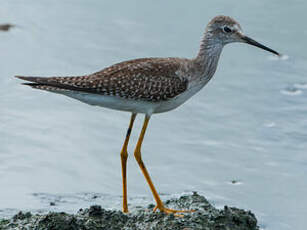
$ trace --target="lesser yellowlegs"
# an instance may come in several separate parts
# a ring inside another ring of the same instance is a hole
[[[223,48],[227,43],[238,42],[250,44],[279,55],[277,52],[263,45],[244,35],[238,22],[231,18],[226,16],[217,16],[210,21],[206,28],[200,47],[198,54],[195,59],[171,58],[144,58],[127,61],[116,64],[95,73],[83,76],[67,77],[50,77],[49,78],[16,76],[19,78],[33,83],[23,83],[34,88],[65,95],[91,105],[95,105],[123,111],[128,111],[132,113],[128,130],[121,152],[122,175],[123,191],[123,211],[128,212],[127,200],[126,163],[128,155],[127,150],[130,135],[137,112],[145,114],[145,120],[134,153],[135,158],[152,192],[156,202],[156,206],[154,210],[158,209],[162,212],[167,213],[176,213],[181,211],[166,208],[160,198],[152,182],[148,172],[142,160],[141,153],[141,148],[146,129],[150,118],[152,114],[166,112],[175,109],[186,101],[206,85],[215,73],[220,55]]]

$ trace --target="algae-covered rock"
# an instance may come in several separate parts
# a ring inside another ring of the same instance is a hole
[[[236,208],[232,208],[225,206],[223,210],[216,209],[202,196],[195,193],[192,195],[186,195],[176,199],[172,199],[165,202],[166,207],[177,209],[192,209],[196,212],[186,213],[181,218],[173,215],[167,215],[158,212],[152,213],[153,204],[146,209],[135,209],[132,213],[124,214],[120,211],[106,210],[100,206],[96,205],[84,210],[80,209],[77,214],[58,213],[52,212],[44,215],[18,212],[11,220],[0,220],[0,229],[6,230],[13,229],[42,230],[146,230],[205,230],[259,230],[255,216],[250,211],[246,211]]]

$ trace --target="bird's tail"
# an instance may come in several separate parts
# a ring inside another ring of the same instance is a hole
[[[41,84],[45,84],[47,83],[46,78],[40,77],[23,76],[21,76],[17,75],[16,77],[15,75],[16,78],[30,82],[33,82],[31,83],[21,83],[23,84],[27,84],[25,85],[35,83],[37,84],[39,83]]]
[[[48,91],[60,93],[60,92],[67,91],[67,89],[58,87],[53,85],[53,84],[48,81],[48,78],[42,77],[23,76],[21,76],[17,75],[16,78],[27,81],[29,81],[21,84],[26,85],[36,89],[39,89]]]

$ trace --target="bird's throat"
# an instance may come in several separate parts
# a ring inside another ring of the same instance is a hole
[[[223,48],[223,44],[215,42],[211,39],[210,38],[205,36],[201,42],[200,48],[197,56],[194,60],[195,65],[199,68],[200,74],[206,81],[209,81],[213,76],[217,68],[218,62]]]

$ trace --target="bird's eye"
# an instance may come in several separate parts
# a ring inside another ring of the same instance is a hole
[[[233,32],[232,31],[229,27],[225,26],[224,28],[223,26],[223,31],[227,33]]]

